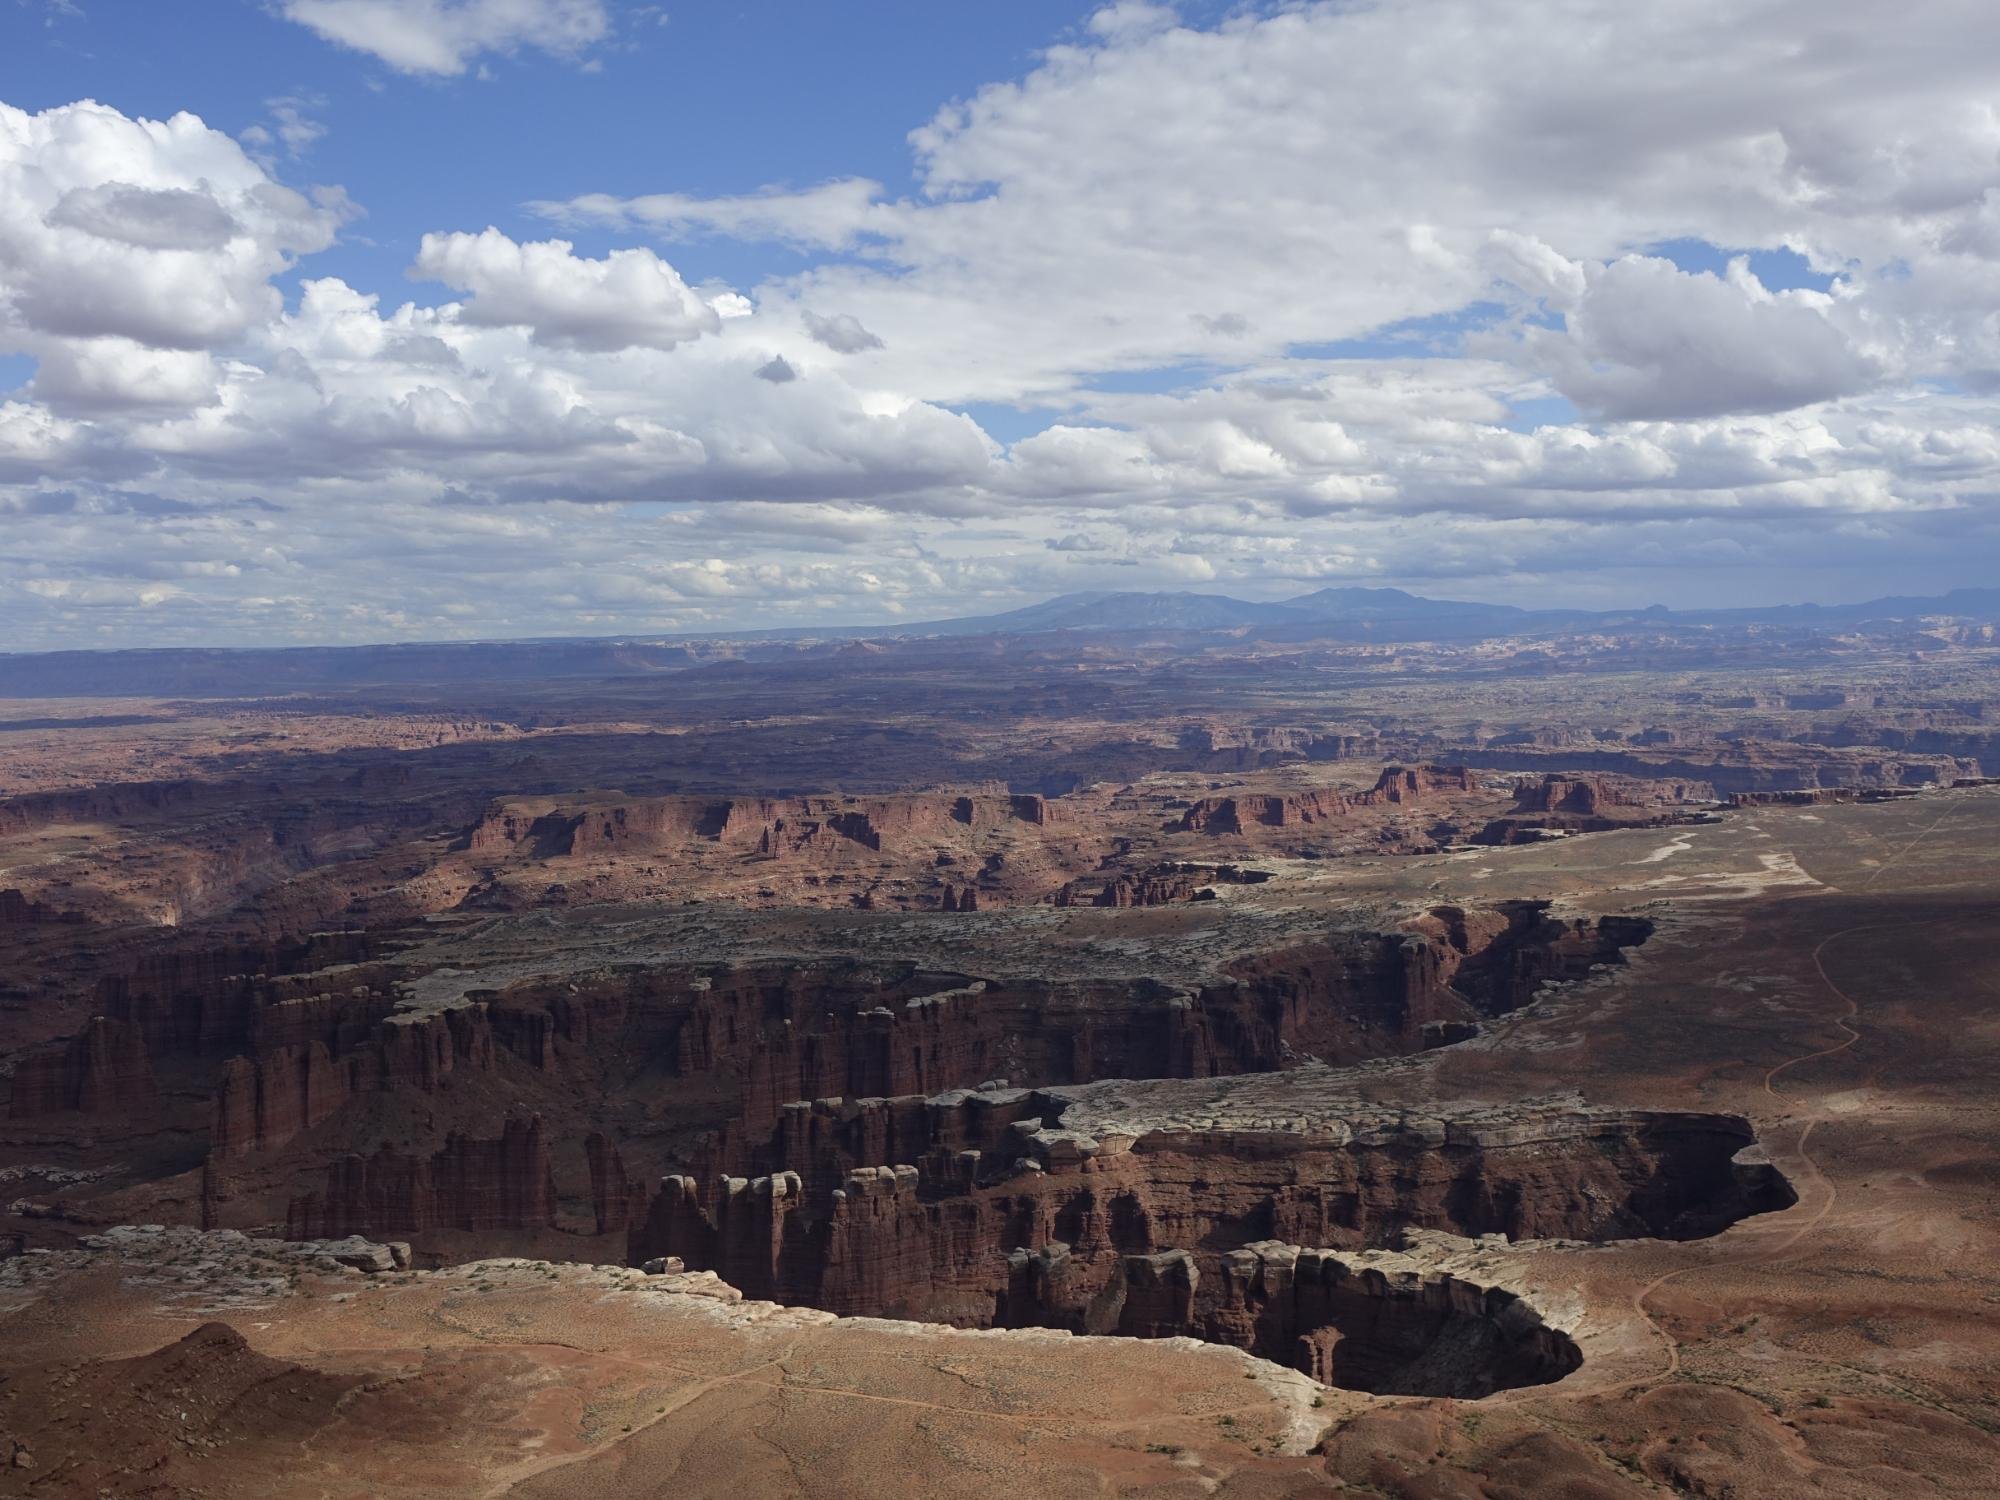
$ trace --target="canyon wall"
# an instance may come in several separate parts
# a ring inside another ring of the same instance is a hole
[[[290,1219],[330,1234],[417,1236],[467,1217],[424,1198],[476,1140],[492,1139],[512,1115],[539,1114],[558,1198],[589,1207],[602,1234],[646,1219],[651,1185],[666,1171],[751,1178],[804,1169],[821,1182],[853,1168],[912,1162],[929,1152],[994,1150],[991,1131],[952,1141],[927,1135],[922,1099],[1003,1080],[1042,1087],[1113,1078],[1212,1078],[1412,1053],[1524,1001],[1546,980],[1572,977],[1644,937],[1646,924],[1558,920],[1533,902],[1470,913],[1440,907],[1422,933],[1340,932],[1225,964],[1209,982],[1186,988],[1143,978],[1081,982],[988,980],[911,965],[840,959],[694,968],[638,966],[470,992],[447,1006],[408,1010],[392,942],[331,935],[294,944],[170,951],[99,987],[109,1014],[88,1039],[30,1061],[15,1081],[13,1111],[130,1108],[153,1068],[173,1077],[176,1126],[207,1142],[207,1208],[213,1227],[255,1227]],[[521,1212],[520,1231],[547,1227],[542,1196],[518,1183],[495,1213]],[[804,1100],[868,1101],[833,1120]]]
[[[1351,795],[1328,789],[1279,794],[1239,794],[1196,801],[1181,815],[1180,832],[1241,835],[1258,826],[1283,827],[1314,824],[1349,817],[1358,809],[1387,805],[1417,804],[1434,794],[1446,792],[1469,793],[1479,789],[1478,779],[1463,767],[1424,766],[1413,768],[1393,766],[1384,769],[1373,788]]]
[[[1084,1331],[1140,1331],[1228,1314],[1227,1254],[1262,1241],[1345,1250],[1396,1243],[1411,1228],[1525,1239],[1707,1236],[1745,1215],[1793,1202],[1790,1188],[1771,1169],[1737,1162],[1755,1136],[1741,1118],[1678,1113],[1525,1110],[1467,1122],[1391,1116],[1325,1134],[1288,1129],[1158,1130],[1077,1140],[1060,1127],[1071,1097],[1005,1089],[947,1099],[834,1101],[796,1108],[770,1150],[775,1169],[756,1178],[667,1176],[629,1243],[633,1263],[670,1254],[758,1296],[837,1311],[986,1326],[1052,1326]],[[1126,1325],[1106,1310],[1135,1258],[1185,1253],[1202,1289],[1174,1319],[1160,1309],[1174,1299],[1154,1275]],[[904,1160],[852,1165],[853,1156],[886,1152]]]
[[[439,1230],[491,1233],[548,1227],[555,1219],[555,1189],[540,1117],[509,1118],[498,1138],[479,1138],[453,1133],[437,1152],[419,1155],[384,1147],[368,1157],[347,1157],[332,1168],[325,1188],[294,1200],[286,1217],[286,1238],[319,1239],[371,1234],[381,1226],[394,1226],[417,1233]]]
[[[10,1118],[22,1119],[61,1114],[125,1117],[146,1113],[158,1103],[158,1088],[142,1034],[126,1023],[100,1016],[94,1018],[72,1039],[28,1053],[17,1062],[9,1105]]]

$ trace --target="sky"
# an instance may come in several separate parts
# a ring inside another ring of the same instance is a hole
[[[990,612],[1081,589],[1191,589],[1267,599],[1352,583],[1497,602],[1595,607],[1846,601],[2000,581],[2000,6],[1981,0],[1691,0],[1393,0],[1228,4],[763,0],[685,5],[569,0],[0,0],[0,649],[593,635],[895,621]]]

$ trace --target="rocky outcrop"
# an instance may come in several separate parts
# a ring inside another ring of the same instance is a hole
[[[0,889],[0,928],[57,926],[81,923],[86,920],[82,914],[57,908],[42,902],[31,900],[19,888]]]
[[[1705,782],[1676,779],[1648,780],[1604,774],[1549,774],[1519,787],[1511,811],[1484,824],[1468,841],[1479,846],[1509,846],[1563,835],[1665,826],[1709,820],[1713,815],[1687,810],[1690,804],[1714,802],[1714,788]]]
[[[1167,905],[1197,899],[1205,890],[1211,898],[1214,892],[1205,873],[1194,869],[1160,869],[1137,875],[1120,875],[1091,889],[1091,882],[1073,882],[1058,891],[1051,903],[1059,907],[1087,905],[1096,907],[1125,908]]]
[[[1918,795],[1917,789],[1902,787],[1855,787],[1840,786],[1788,791],[1734,792],[1728,802],[1733,807],[1780,806],[1817,806],[1897,800]],[[1956,778],[1952,784],[1978,784],[1970,778]]]
[[[1523,1107],[1436,1118],[1357,1110],[1347,1121],[1266,1120],[1224,1127],[1152,1129],[1097,1120],[1081,1135],[1068,1122],[1107,1086],[1070,1091],[993,1091],[927,1100],[814,1105],[778,1137],[775,1169],[756,1178],[723,1177],[707,1187],[686,1175],[667,1178],[628,1248],[632,1262],[674,1254],[756,1295],[832,1310],[981,1325],[1053,1326],[1101,1332],[1113,1283],[1140,1276],[1144,1327],[1156,1324],[1182,1284],[1205,1318],[1227,1309],[1223,1255],[1263,1239],[1342,1250],[1391,1243],[1413,1228],[1525,1238],[1697,1237],[1794,1198],[1771,1168],[1737,1160],[1755,1141],[1746,1122],[1731,1116]],[[1191,1275],[1164,1263],[1134,1271],[1127,1257],[1188,1254]],[[884,1148],[911,1158],[887,1165],[851,1159]]]
[[[1713,786],[1705,782],[1678,779],[1648,780],[1599,774],[1582,775],[1550,774],[1522,784],[1515,793],[1514,811],[1521,813],[1565,813],[1587,817],[1606,814],[1615,809],[1633,809],[1716,800]]]
[[[370,1156],[349,1156],[329,1168],[324,1188],[293,1200],[286,1215],[287,1238],[314,1239],[423,1233],[442,1229],[475,1232],[531,1231],[547,1228],[555,1220],[555,1190],[540,1116],[508,1119],[499,1138],[485,1139],[453,1134],[438,1153],[418,1157],[384,1146]]]
[[[1044,828],[1059,820],[1055,804],[1042,795],[983,790],[968,794],[941,792],[880,797],[712,798],[674,796],[592,801],[570,806],[544,799],[496,803],[459,836],[458,849],[490,855],[523,850],[538,858],[588,857],[701,843],[733,847],[769,858],[801,855],[825,844],[845,841],[875,852],[908,839],[932,839],[949,833],[952,826],[994,828],[1015,820]]]
[[[1947,784],[1957,775],[1978,774],[1978,764],[1953,757],[1871,753],[1863,750],[1830,750],[1824,747],[1748,741],[1678,746],[1671,750],[1547,747],[1495,742],[1453,751],[1473,767],[1485,770],[1606,774],[1651,781],[1674,780],[1706,784],[1723,796],[1738,792],[1809,790],[1822,786],[1889,787]]]
[[[622,1155],[615,1144],[601,1132],[593,1132],[584,1142],[590,1177],[592,1202],[597,1231],[600,1235],[626,1232],[644,1218],[648,1194],[644,1183],[629,1176]]]
[[[1373,788],[1360,795],[1362,805],[1402,804],[1419,802],[1436,793],[1453,792],[1465,793],[1478,790],[1480,784],[1473,772],[1461,765],[1447,766],[1426,765],[1414,768],[1390,766],[1384,770]]]
[[[1543,985],[1579,979],[1595,967],[1622,964],[1624,950],[1644,942],[1654,929],[1650,920],[1635,917],[1563,918],[1555,916],[1548,901],[1512,901],[1477,910],[1451,906],[1436,906],[1415,926],[1435,938],[1457,958],[1449,975],[1450,987],[1488,1017],[1507,1014],[1529,1002]]]
[[[1050,904],[1060,907],[1087,906],[1113,908],[1156,906],[1213,898],[1215,885],[1262,883],[1272,878],[1267,871],[1226,864],[1163,863],[1137,873],[1116,875],[1106,879],[1086,879],[1069,882],[1050,897]]]
[[[152,1110],[158,1099],[157,1085],[142,1033],[128,1024],[99,1015],[67,1042],[30,1053],[15,1066],[9,1116],[18,1119],[69,1113],[91,1116],[128,1116]]]
[[[323,1040],[283,1044],[249,1057],[232,1058],[224,1065],[214,1096],[210,1132],[211,1150],[221,1158],[243,1157],[280,1148],[328,1119],[359,1094],[400,1090],[421,1094],[435,1094],[457,1070],[491,1070],[495,1045],[486,1006],[473,1005],[418,1019],[378,1024],[363,1041],[335,1054]]]
[[[1165,1329],[1249,1349],[1309,1374],[1320,1383],[1379,1394],[1478,1399],[1494,1391],[1553,1382],[1582,1365],[1581,1351],[1567,1333],[1549,1326],[1529,1303],[1510,1291],[1478,1285],[1448,1274],[1376,1268],[1342,1254],[1265,1241],[1243,1247],[1221,1258],[1219,1285],[1206,1312]]]
[[[264,944],[178,947],[144,959],[128,973],[104,977],[96,987],[97,1006],[102,1013],[137,1026],[155,1055],[198,1056],[226,1055],[252,1045],[255,1025],[271,1007],[286,1000],[323,993],[335,986],[326,971],[362,963],[377,953],[382,940],[365,934],[334,932]],[[339,976],[339,989],[346,991],[369,976],[367,970],[353,970]]]
[[[1387,767],[1371,789],[1350,795],[1327,789],[1268,795],[1241,794],[1197,800],[1184,811],[1178,831],[1238,836],[1259,827],[1280,828],[1344,819],[1360,808],[1417,803],[1438,792],[1472,792],[1479,786],[1475,777],[1463,767],[1424,766],[1415,768]]]

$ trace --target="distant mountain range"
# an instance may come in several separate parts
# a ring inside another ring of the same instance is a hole
[[[1517,629],[1531,615],[1517,607],[1430,599],[1393,588],[1328,588],[1282,601],[1256,602],[1220,595],[1179,592],[1087,592],[1066,595],[1010,612],[895,627],[898,634],[1022,634],[1056,631],[1126,632],[1229,632],[1275,627],[1337,625],[1445,626],[1470,632]]]
[[[1228,631],[1274,625],[1386,622],[1512,627],[1526,612],[1514,607],[1429,599],[1389,588],[1328,588],[1283,601],[1253,602],[1222,595],[1181,592],[1090,592],[1071,594],[1002,614],[946,620],[902,629],[908,633],[969,634],[1021,634],[1053,630],[1124,631]]]
[[[1221,595],[1180,592],[1090,592],[1070,594],[1010,612],[848,632],[823,631],[812,634],[921,635],[1024,634],[1054,631],[1211,633],[1251,631],[1297,638],[1324,635],[1331,626],[1341,638],[1442,639],[1574,629],[1608,629],[1630,624],[1690,626],[1769,625],[1827,628],[1937,616],[2000,621],[2000,589],[1961,589],[1933,597],[1887,597],[1850,605],[1792,605],[1677,611],[1659,605],[1625,611],[1529,610],[1515,606],[1432,599],[1391,588],[1327,588],[1280,601],[1252,602]]]
[[[1005,613],[873,626],[786,628],[748,632],[296,648],[177,648],[0,654],[0,698],[103,696],[232,696],[381,686],[644,676],[785,643],[1069,633],[1108,637],[1249,637],[1272,641],[1334,640],[1443,641],[1648,627],[1692,629],[1765,625],[1824,630],[1936,617],[2000,624],[2000,589],[1961,589],[1932,597],[1887,597],[1851,605],[1797,605],[1678,611],[1659,606],[1627,611],[1527,610],[1515,606],[1432,599],[1391,588],[1343,587],[1265,603],[1191,592],[1092,592],[1069,594]]]

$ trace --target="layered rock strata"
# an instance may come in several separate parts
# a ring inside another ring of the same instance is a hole
[[[98,1016],[70,1041],[29,1053],[16,1065],[8,1114],[17,1120],[67,1112],[99,1116],[127,1116],[148,1110],[157,1102],[158,1090],[142,1033],[127,1023]]]
[[[1414,768],[1386,767],[1373,788],[1350,795],[1327,789],[1287,794],[1248,794],[1202,799],[1189,806],[1180,818],[1179,831],[1222,835],[1243,834],[1255,826],[1282,827],[1312,824],[1350,816],[1359,808],[1418,803],[1439,792],[1469,793],[1478,790],[1478,779],[1466,768],[1428,765]]]
[[[1080,1331],[1195,1331],[1249,1346],[1243,1292],[1225,1262],[1230,1253],[1270,1240],[1333,1251],[1393,1244],[1410,1230],[1600,1241],[1643,1236],[1698,1237],[1793,1200],[1782,1176],[1755,1159],[1753,1132],[1735,1116],[1591,1110],[1563,1101],[1440,1115],[1377,1111],[1329,1092],[1333,1075],[1309,1068],[1237,1087],[1123,1083],[1048,1090],[988,1090],[921,1100],[826,1101],[793,1109],[771,1150],[773,1170],[753,1178],[668,1176],[629,1245],[634,1262],[672,1254],[758,1296],[846,1313],[904,1316],[969,1326],[1054,1326]],[[1305,1332],[1304,1312],[1275,1326]],[[1257,1333],[1260,1346],[1293,1337]]]

